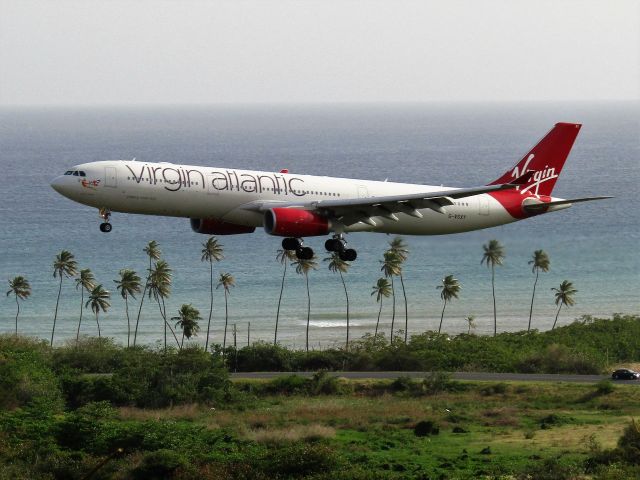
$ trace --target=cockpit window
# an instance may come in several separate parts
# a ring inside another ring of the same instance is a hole
[[[79,174],[79,172],[78,171],[74,171],[73,174],[73,176],[78,176]]]
[[[79,171],[79,176],[84,177],[86,177],[86,175],[84,171]]]
[[[71,170],[69,170],[65,172],[64,175],[72,175],[73,173],[73,171]]]

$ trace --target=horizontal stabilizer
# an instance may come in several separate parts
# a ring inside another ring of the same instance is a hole
[[[608,199],[614,197],[608,196],[600,196],[596,197],[588,197],[582,198],[561,200],[548,202],[536,203],[527,204],[523,205],[523,209],[528,212],[533,213],[544,212],[550,207],[560,206],[565,205],[570,206],[571,204],[589,201],[598,200]]]

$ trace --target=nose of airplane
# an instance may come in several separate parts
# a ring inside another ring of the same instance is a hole
[[[52,188],[58,192],[58,193],[63,194],[65,193],[64,184],[65,184],[64,179],[65,181],[64,176],[58,176],[52,180],[50,184]]]

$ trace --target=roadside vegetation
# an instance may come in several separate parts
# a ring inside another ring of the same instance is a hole
[[[214,345],[209,353],[195,346],[121,347],[108,338],[74,338],[65,346],[51,348],[48,341],[36,341],[11,334],[0,337],[0,479],[262,479],[293,478],[334,479],[510,478],[563,479],[577,478],[624,479],[640,477],[640,388],[636,385],[610,383],[585,384],[454,381],[444,370],[462,370],[601,372],[610,365],[640,361],[639,317],[617,316],[612,319],[590,319],[543,333],[534,331],[485,337],[466,334],[451,338],[434,332],[410,337],[406,346],[400,333],[390,345],[381,335],[352,341],[349,348],[317,352],[291,351],[269,343],[237,350]],[[388,381],[350,381],[326,374],[325,368],[338,369],[342,366],[393,369],[431,367],[421,380],[402,376]],[[268,381],[231,381],[228,372],[235,364],[247,370],[315,370],[309,379],[293,374]]]

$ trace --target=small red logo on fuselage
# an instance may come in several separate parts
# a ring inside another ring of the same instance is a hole
[[[99,187],[100,180],[90,180],[82,179],[81,181],[81,185],[86,188],[93,189],[95,189],[98,185]]]

